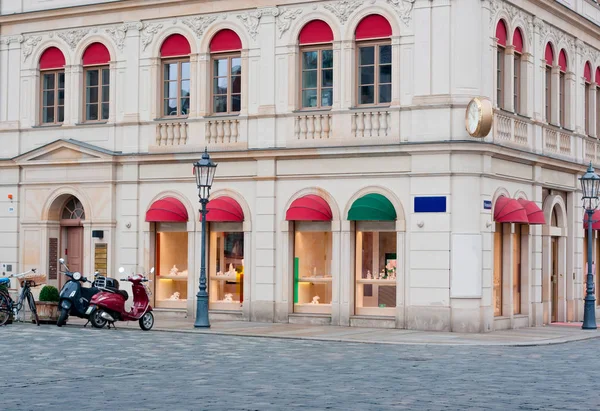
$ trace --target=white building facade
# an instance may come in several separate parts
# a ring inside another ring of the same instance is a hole
[[[586,256],[579,178],[589,163],[600,163],[600,7],[593,1],[566,2],[478,0],[262,1],[181,2],[169,0],[55,0],[13,0],[0,2],[0,268],[4,274],[38,267],[56,287],[63,285],[57,259],[64,256],[72,268],[89,275],[96,269],[114,276],[118,268],[157,267],[151,284],[155,309],[194,317],[200,267],[201,227],[192,165],[206,148],[218,166],[208,214],[207,255],[211,317],[249,320],[477,332],[582,320]],[[465,129],[465,108],[474,96],[491,100],[494,110],[492,130],[485,138],[472,138]],[[593,262],[600,251],[600,241],[595,241]]]

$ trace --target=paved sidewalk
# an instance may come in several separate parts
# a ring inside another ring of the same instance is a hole
[[[585,331],[581,329],[581,323],[574,323],[498,331],[488,333],[472,334],[441,332],[432,332],[412,330],[304,325],[276,323],[264,323],[240,321],[211,321],[211,329],[198,329],[194,328],[192,319],[156,318],[153,331],[189,333],[197,333],[242,336],[328,341],[404,345],[402,344],[419,345],[504,346],[524,346],[558,344],[600,337],[600,331]],[[119,322],[116,329],[132,329],[141,331],[137,322]],[[82,326],[86,321],[76,318],[69,318],[69,326]]]

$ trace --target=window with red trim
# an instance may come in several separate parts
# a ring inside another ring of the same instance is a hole
[[[566,53],[564,49],[562,49],[559,54],[559,65],[560,69],[559,82],[559,117],[560,125],[564,127],[566,123],[566,109],[565,111],[566,103],[566,80],[567,60]]]
[[[523,42],[522,33],[520,29],[516,28],[513,35],[514,59],[514,74],[513,89],[514,87],[513,97],[514,101],[513,102],[514,112],[518,114],[521,112],[521,68],[522,62]]]
[[[546,120],[549,124],[552,120],[552,93],[553,95],[552,86],[552,67],[554,60],[554,55],[553,48],[550,42],[546,44],[545,53],[546,66],[545,69],[545,106]]]
[[[600,67],[597,67],[595,72],[594,81],[596,85],[596,97],[595,95],[596,103],[596,137],[600,137],[600,87],[599,89],[600,82]]]
[[[590,101],[591,95],[590,97],[591,83],[591,64],[589,61],[585,63],[584,70],[585,90],[584,99],[585,103],[584,120],[585,131],[587,135],[590,135],[590,126],[589,121],[591,113],[590,112],[591,108],[590,107]]]
[[[299,35],[299,42],[301,49],[301,106],[303,109],[310,108],[323,108],[332,106],[333,94],[333,52],[332,47],[333,33],[328,24],[320,20],[313,20],[306,24],[301,31]]]
[[[212,39],[210,44],[211,60],[212,65],[211,78],[212,82],[211,91],[211,102],[212,112],[216,114],[224,114],[239,113],[241,110],[241,98],[242,92],[241,87],[242,75],[241,52],[242,44],[238,35],[233,31],[229,29],[223,29],[216,33]]]
[[[392,49],[390,40],[392,33],[391,24],[382,16],[374,14],[363,18],[357,26],[355,32],[355,38],[357,45],[358,100],[358,105],[371,105],[390,104],[392,97]]]
[[[87,122],[102,121],[106,121],[109,116],[110,71],[109,68],[110,54],[107,48],[103,44],[95,42],[89,45],[85,51],[82,60],[84,71],[85,86],[84,89],[84,120]]]
[[[187,116],[189,112],[191,88],[190,85],[190,61],[189,57],[191,50],[188,40],[182,34],[173,34],[166,38],[161,46],[162,70],[162,116],[167,117],[183,117]]]
[[[40,77],[41,102],[40,107],[40,122],[45,125],[54,124],[61,124],[64,120],[65,72],[64,74],[65,59],[63,54],[57,47],[50,47],[44,51],[39,61]]]
[[[506,45],[507,31],[506,26],[503,20],[499,20],[496,29],[497,46],[496,59],[497,68],[496,77],[497,82],[496,95],[496,103],[499,108],[504,108],[504,103],[505,65],[505,57]]]

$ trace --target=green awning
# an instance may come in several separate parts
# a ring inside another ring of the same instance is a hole
[[[395,209],[391,202],[384,196],[380,194],[372,193],[363,196],[354,202],[348,214],[348,220],[353,221],[394,221],[397,217]]]

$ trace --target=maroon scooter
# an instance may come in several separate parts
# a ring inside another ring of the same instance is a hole
[[[151,293],[144,283],[149,281],[143,274],[136,274],[120,280],[132,282],[133,298],[133,306],[128,312],[125,308],[125,303],[129,297],[127,291],[119,289],[119,284],[116,280],[113,287],[98,285],[100,292],[92,297],[89,307],[86,313],[92,326],[96,328],[102,328],[108,324],[109,329],[117,321],[138,321],[141,329],[148,332],[154,325],[154,318],[149,299]],[[122,275],[125,271],[122,266],[118,272]],[[154,267],[149,273],[154,273]]]

